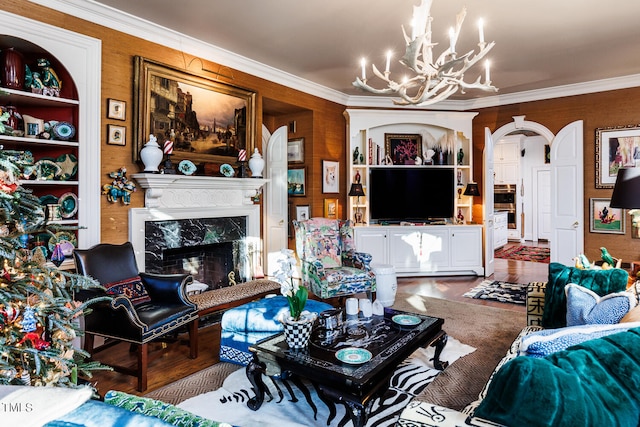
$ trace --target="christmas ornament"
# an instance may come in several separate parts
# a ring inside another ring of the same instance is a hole
[[[58,267],[62,264],[65,259],[65,256],[62,250],[60,243],[56,243],[53,252],[51,256],[51,259],[52,263]]]
[[[37,328],[37,320],[35,316],[35,311],[31,306],[27,306],[24,310],[22,324],[22,332],[34,332]]]

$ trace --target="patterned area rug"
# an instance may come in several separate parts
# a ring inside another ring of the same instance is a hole
[[[489,280],[485,280],[479,285],[475,287],[463,295],[463,296],[476,299],[483,299],[515,304],[526,304],[526,294],[527,284],[521,284]]]
[[[247,406],[247,400],[255,394],[246,376],[244,369],[239,369],[228,377],[221,388],[215,391],[197,396],[180,403],[179,407],[204,417],[238,426],[247,427],[259,426],[264,427],[323,427],[328,426],[345,427],[353,426],[344,405],[335,403],[321,395],[315,385],[307,381],[295,378],[283,380],[264,377],[269,393],[265,397],[265,401],[258,411],[251,411]],[[426,349],[419,349],[397,368],[391,379],[389,388],[383,397],[373,401],[367,427],[394,426],[401,412],[411,400],[431,383],[441,371],[435,369],[432,363],[433,347]],[[450,363],[476,350],[450,337],[440,358]]]
[[[550,257],[550,249],[548,248],[519,245],[519,246],[502,247],[493,253],[496,258],[545,263],[549,263]]]

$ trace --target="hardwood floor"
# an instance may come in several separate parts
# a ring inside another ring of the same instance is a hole
[[[96,372],[90,382],[94,384],[101,395],[112,389],[138,395],[142,395],[199,371],[219,362],[217,350],[220,342],[220,326],[218,322],[199,329],[199,356],[196,360],[188,358],[189,350],[187,345],[176,342],[169,344],[164,349],[160,342],[151,346],[149,354],[150,358],[148,380],[148,389],[143,393],[137,392],[135,377],[113,372]],[[445,277],[420,277],[398,278],[398,292],[413,293],[425,296],[463,302],[498,307],[504,309],[525,312],[525,306],[466,298],[461,295],[483,281],[485,277],[465,276],[449,276]],[[530,262],[495,259],[496,270],[491,279],[518,283],[546,280],[548,273],[548,264]],[[120,343],[96,355],[96,359],[106,364],[113,363],[135,367],[135,352],[131,352],[128,344]],[[185,333],[179,337],[186,342],[187,334]]]

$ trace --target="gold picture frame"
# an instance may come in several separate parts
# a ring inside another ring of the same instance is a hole
[[[338,200],[340,200],[336,198],[334,199],[324,199],[324,212],[323,216],[326,218],[333,219],[338,219]]]
[[[237,161],[239,150],[243,149],[250,154],[255,147],[256,123],[256,96],[255,92],[196,75],[138,56],[135,59],[134,74],[134,127],[136,131],[134,136],[133,157],[135,161],[140,161],[140,151],[148,140],[150,134],[154,134],[161,146],[168,139],[174,139],[173,160],[187,159],[196,162],[233,163]]]

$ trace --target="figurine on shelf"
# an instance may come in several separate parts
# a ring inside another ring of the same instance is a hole
[[[359,147],[356,147],[353,153],[353,164],[358,164],[360,156],[359,149]]]
[[[456,217],[456,223],[459,224],[464,224],[464,217],[461,209],[458,209],[458,213]]]
[[[131,193],[136,191],[135,183],[129,181],[126,175],[127,170],[123,167],[116,171],[109,173],[109,177],[114,179],[111,184],[104,184],[102,194],[106,195],[108,201],[114,203],[118,201],[118,199],[122,199],[123,204],[128,205],[130,204]]]
[[[460,148],[457,155],[457,163],[458,165],[462,165],[463,164],[464,154],[463,150],[464,149]]]
[[[55,88],[59,91],[62,87],[62,82],[55,72],[51,67],[50,61],[45,58],[39,58],[36,63],[41,70],[42,81],[43,85],[47,88]]]

